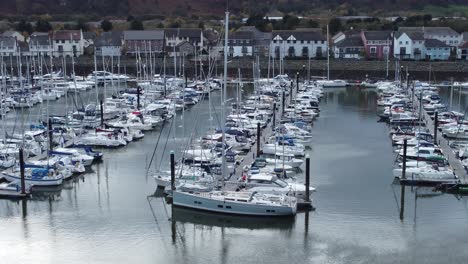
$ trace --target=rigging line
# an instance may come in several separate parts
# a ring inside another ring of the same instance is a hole
[[[162,130],[164,129],[165,122],[163,122],[160,133],[159,134],[156,144],[156,145],[152,154],[152,156],[149,164],[147,168],[146,174],[147,176],[150,169],[152,164],[152,163],[156,153],[157,148],[159,144],[160,139],[162,134]]]

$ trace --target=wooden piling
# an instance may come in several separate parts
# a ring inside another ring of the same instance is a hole
[[[171,191],[174,191],[175,189],[175,160],[174,153],[175,152],[171,151],[170,156],[170,162],[171,178]]]
[[[439,112],[435,111],[434,122],[434,144],[437,144],[437,140],[438,124],[438,113]]]
[[[48,120],[48,129],[49,145],[49,151],[53,151],[53,137],[52,122],[50,118]]]
[[[273,132],[275,130],[276,114],[276,103],[275,101],[273,105],[273,109],[272,124],[272,128]]]
[[[141,89],[139,85],[137,88],[137,110],[140,110],[140,93]]]
[[[19,154],[20,170],[20,174],[21,192],[22,194],[26,194],[25,177],[24,159],[23,147],[22,149],[22,146],[19,150]]]
[[[256,157],[259,157],[260,155],[260,146],[261,142],[260,141],[261,135],[260,122],[258,122],[257,125],[257,146]]]
[[[306,164],[305,181],[305,200],[306,202],[310,202],[310,159],[307,155],[306,160]]]
[[[406,167],[407,151],[407,140],[405,137],[403,147],[403,156],[402,173],[402,179],[406,179]]]
[[[104,101],[100,100],[100,120],[101,122],[100,123],[102,129],[104,126],[104,115],[103,102]]]

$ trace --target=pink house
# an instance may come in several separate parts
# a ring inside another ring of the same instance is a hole
[[[389,58],[392,57],[393,46],[393,37],[391,31],[361,31],[361,37],[364,44],[365,50],[366,58],[371,59],[387,59],[387,52]]]

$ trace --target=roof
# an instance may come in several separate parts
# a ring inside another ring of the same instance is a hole
[[[335,46],[339,48],[350,47],[364,47],[364,45],[361,37],[359,36],[353,36],[346,38],[337,43]]]
[[[79,30],[62,30],[58,31],[55,31],[51,33],[53,41],[54,40],[81,40],[81,31]]]
[[[22,34],[16,31],[6,31],[4,32],[0,35],[7,37],[11,37],[15,35],[16,34],[20,34],[20,35]]]
[[[449,27],[400,27],[398,31],[406,32],[415,31],[423,32],[424,34],[435,35],[459,35],[459,33],[458,33]]]
[[[425,43],[425,47],[427,48],[442,47],[450,47],[447,45],[443,42],[439,40],[435,39],[426,39]]]
[[[197,28],[166,28],[168,29],[164,29],[165,36],[168,37],[172,37],[177,36],[185,38],[186,37],[193,38],[191,39],[196,38],[200,39],[201,37],[202,30]]]
[[[122,46],[123,32],[121,31],[112,31],[108,32],[103,32],[100,36],[95,39],[94,44],[96,47],[109,46]]]
[[[274,38],[277,36],[279,36],[284,40],[288,39],[291,35],[295,37],[297,41],[298,40],[326,40],[326,38],[322,34],[320,29],[307,28],[307,29],[303,28],[302,29],[290,30],[276,30],[272,32],[272,37]]]
[[[254,32],[252,31],[236,31],[229,34],[229,40],[240,39],[253,39],[254,35]]]
[[[50,45],[50,39],[48,34],[40,34],[36,35],[32,34],[29,40],[29,44],[32,46],[37,45],[41,46]]]
[[[127,40],[164,40],[164,30],[139,30],[141,31],[136,30],[132,30],[130,31],[124,31],[124,39]]]
[[[15,47],[16,45],[16,39],[13,37],[8,37],[0,36],[0,46],[5,47]]]
[[[408,31],[402,32],[404,31],[398,31],[400,32],[396,32],[395,36],[397,39],[401,37],[403,34],[403,33],[407,35],[411,40],[424,40],[424,33],[421,31]]]
[[[387,40],[392,38],[391,33],[391,31],[364,31],[363,33],[365,37],[366,40]]]

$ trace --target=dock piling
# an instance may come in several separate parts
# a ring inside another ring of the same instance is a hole
[[[22,146],[19,150],[19,154],[20,170],[20,174],[21,192],[22,194],[26,194],[25,181],[25,173],[24,160],[24,156],[23,149]]]
[[[285,105],[285,92],[283,89],[282,98],[282,113],[281,111],[282,116],[284,115]]]
[[[407,151],[407,140],[405,137],[403,147],[403,156],[402,173],[402,179],[406,179],[406,167]]]
[[[260,141],[261,135],[260,122],[258,122],[257,125],[257,147],[256,156],[259,157],[260,155],[260,146],[261,142]]]
[[[171,151],[170,156],[170,162],[171,178],[171,191],[174,191],[175,189],[175,160],[174,153],[175,152]]]
[[[274,102],[273,107],[272,123],[272,128],[273,132],[275,130],[276,114],[276,102]]]
[[[308,155],[306,158],[306,164],[305,181],[305,200],[306,202],[310,202],[310,159]]]
[[[437,144],[437,140],[438,124],[438,111],[435,111],[434,122],[434,144],[438,145]]]
[[[53,137],[52,122],[50,118],[48,120],[48,129],[49,145],[49,151],[53,151]]]
[[[100,123],[102,129],[104,125],[104,115],[103,102],[104,101],[100,100],[100,118],[101,122]]]
[[[137,110],[140,110],[140,93],[141,89],[139,85],[137,88]]]

